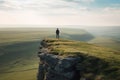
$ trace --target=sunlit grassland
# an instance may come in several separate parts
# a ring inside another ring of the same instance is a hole
[[[91,55],[104,59],[111,59],[109,60],[113,59],[118,60],[120,61],[120,52],[113,49],[108,48],[104,47],[97,46],[97,45],[90,44],[83,42],[75,41],[71,41],[65,40],[67,41],[63,40],[65,41],[59,40],[55,40],[54,38],[52,43],[52,38],[51,40],[50,38],[51,42],[50,40],[51,43],[50,43],[53,49],[55,49],[57,51],[63,51],[63,54],[69,52],[78,52],[78,51],[82,53],[83,52],[85,54]],[[49,42],[49,39],[48,40]],[[115,58],[112,58],[113,57]]]
[[[31,42],[26,42],[16,43],[9,45],[0,46],[1,49],[1,46],[3,50],[4,49],[3,53],[0,57],[0,80],[22,80],[20,79],[25,80],[35,80],[37,75],[38,68],[39,62],[39,60],[37,56],[37,52],[39,47],[39,41],[29,41]]]
[[[0,43],[3,43],[1,44],[6,43],[10,43],[14,42],[12,43],[17,42],[21,42],[22,40],[22,42],[26,41],[30,41],[39,40],[48,36],[53,35],[53,33],[52,32],[46,33],[48,32],[43,30],[42,32],[42,30],[36,31],[29,30],[27,31],[23,31],[17,30],[19,31],[0,31]]]
[[[37,73],[37,68],[36,70],[32,70],[24,71],[17,72],[7,73],[0,74],[0,80],[36,80],[37,76],[36,77]]]

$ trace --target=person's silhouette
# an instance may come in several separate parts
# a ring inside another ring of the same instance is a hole
[[[57,27],[56,34],[56,38],[59,39],[59,36],[60,32],[58,28]]]

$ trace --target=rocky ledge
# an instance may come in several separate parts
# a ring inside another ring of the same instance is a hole
[[[75,57],[69,56],[65,58],[62,58],[58,56],[60,55],[50,54],[50,53],[48,49],[49,48],[45,40],[44,39],[41,43],[40,51],[38,55],[40,58],[39,71],[38,76],[38,80],[80,80],[80,76],[77,74],[79,74],[79,70],[77,70],[76,66],[79,61],[80,63],[81,58],[80,60],[80,57]]]
[[[109,69],[109,57],[108,54],[106,59],[103,59],[106,57],[100,56],[103,54],[111,51],[112,52],[111,50],[102,48],[97,46],[95,46],[81,42],[65,40],[49,39],[45,40],[42,40],[40,44],[41,44],[40,49],[40,50],[38,53],[38,55],[40,59],[40,61],[38,73],[37,80],[114,80],[114,79],[113,76],[116,76],[116,78],[115,80],[119,80],[119,77],[116,75],[119,75],[119,73],[117,74],[109,76],[109,74],[112,74],[118,70],[120,70],[116,67],[111,73]],[[102,54],[101,50],[105,50],[104,51]],[[113,53],[118,53],[113,51]],[[109,55],[112,55],[111,52]],[[94,50],[97,49],[96,51]],[[93,53],[95,54],[92,54]],[[110,57],[111,59],[111,56]],[[106,75],[108,76],[105,76]]]

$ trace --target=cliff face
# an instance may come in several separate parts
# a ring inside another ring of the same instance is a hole
[[[83,51],[85,47],[86,48],[87,48],[91,51],[92,49],[89,49],[94,46],[92,46],[88,44],[84,44],[82,41],[80,44],[80,46],[78,46],[78,42],[62,40],[48,39],[49,40],[45,40],[41,41],[41,45],[40,50],[38,53],[39,59],[40,57],[40,62],[39,67],[37,79],[40,80],[108,80],[107,77],[104,76],[104,74],[113,73],[118,70],[118,68],[114,68],[117,69],[112,71],[114,72],[110,72],[110,70],[105,70],[108,69],[110,64],[104,60],[100,59],[103,57],[97,56],[97,52],[93,57],[93,54],[88,54],[86,51],[90,52],[87,50]],[[77,47],[81,47],[79,51],[77,48]],[[119,80],[119,77],[118,77],[114,80]],[[98,48],[99,49],[98,47],[94,47],[95,48],[93,49]],[[101,49],[101,50],[105,50],[103,49]],[[111,80],[113,79],[108,79]],[[108,58],[107,60],[109,60]]]
[[[62,59],[61,60],[58,56],[50,54],[43,53],[42,52],[39,56],[42,63],[39,65],[39,71],[38,80],[44,80],[46,77],[46,80],[79,80],[80,78],[79,74],[77,77],[78,72],[80,72],[76,69],[76,65],[79,60],[79,58],[74,58],[70,57]]]
[[[41,64],[40,62],[39,67],[38,80],[80,80],[80,76],[77,74],[79,74],[79,70],[77,70],[76,66],[79,61],[80,63],[81,58],[80,60],[80,57],[71,57],[61,58],[57,55],[51,54],[49,54],[47,47],[46,42],[42,41],[44,42],[41,42],[42,47],[41,48],[38,56],[40,57]]]

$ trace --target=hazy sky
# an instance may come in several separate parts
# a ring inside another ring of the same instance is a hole
[[[12,25],[17,25],[21,24],[28,25],[79,25],[96,26],[120,26],[120,0],[0,0],[0,25],[5,25],[3,24]]]

